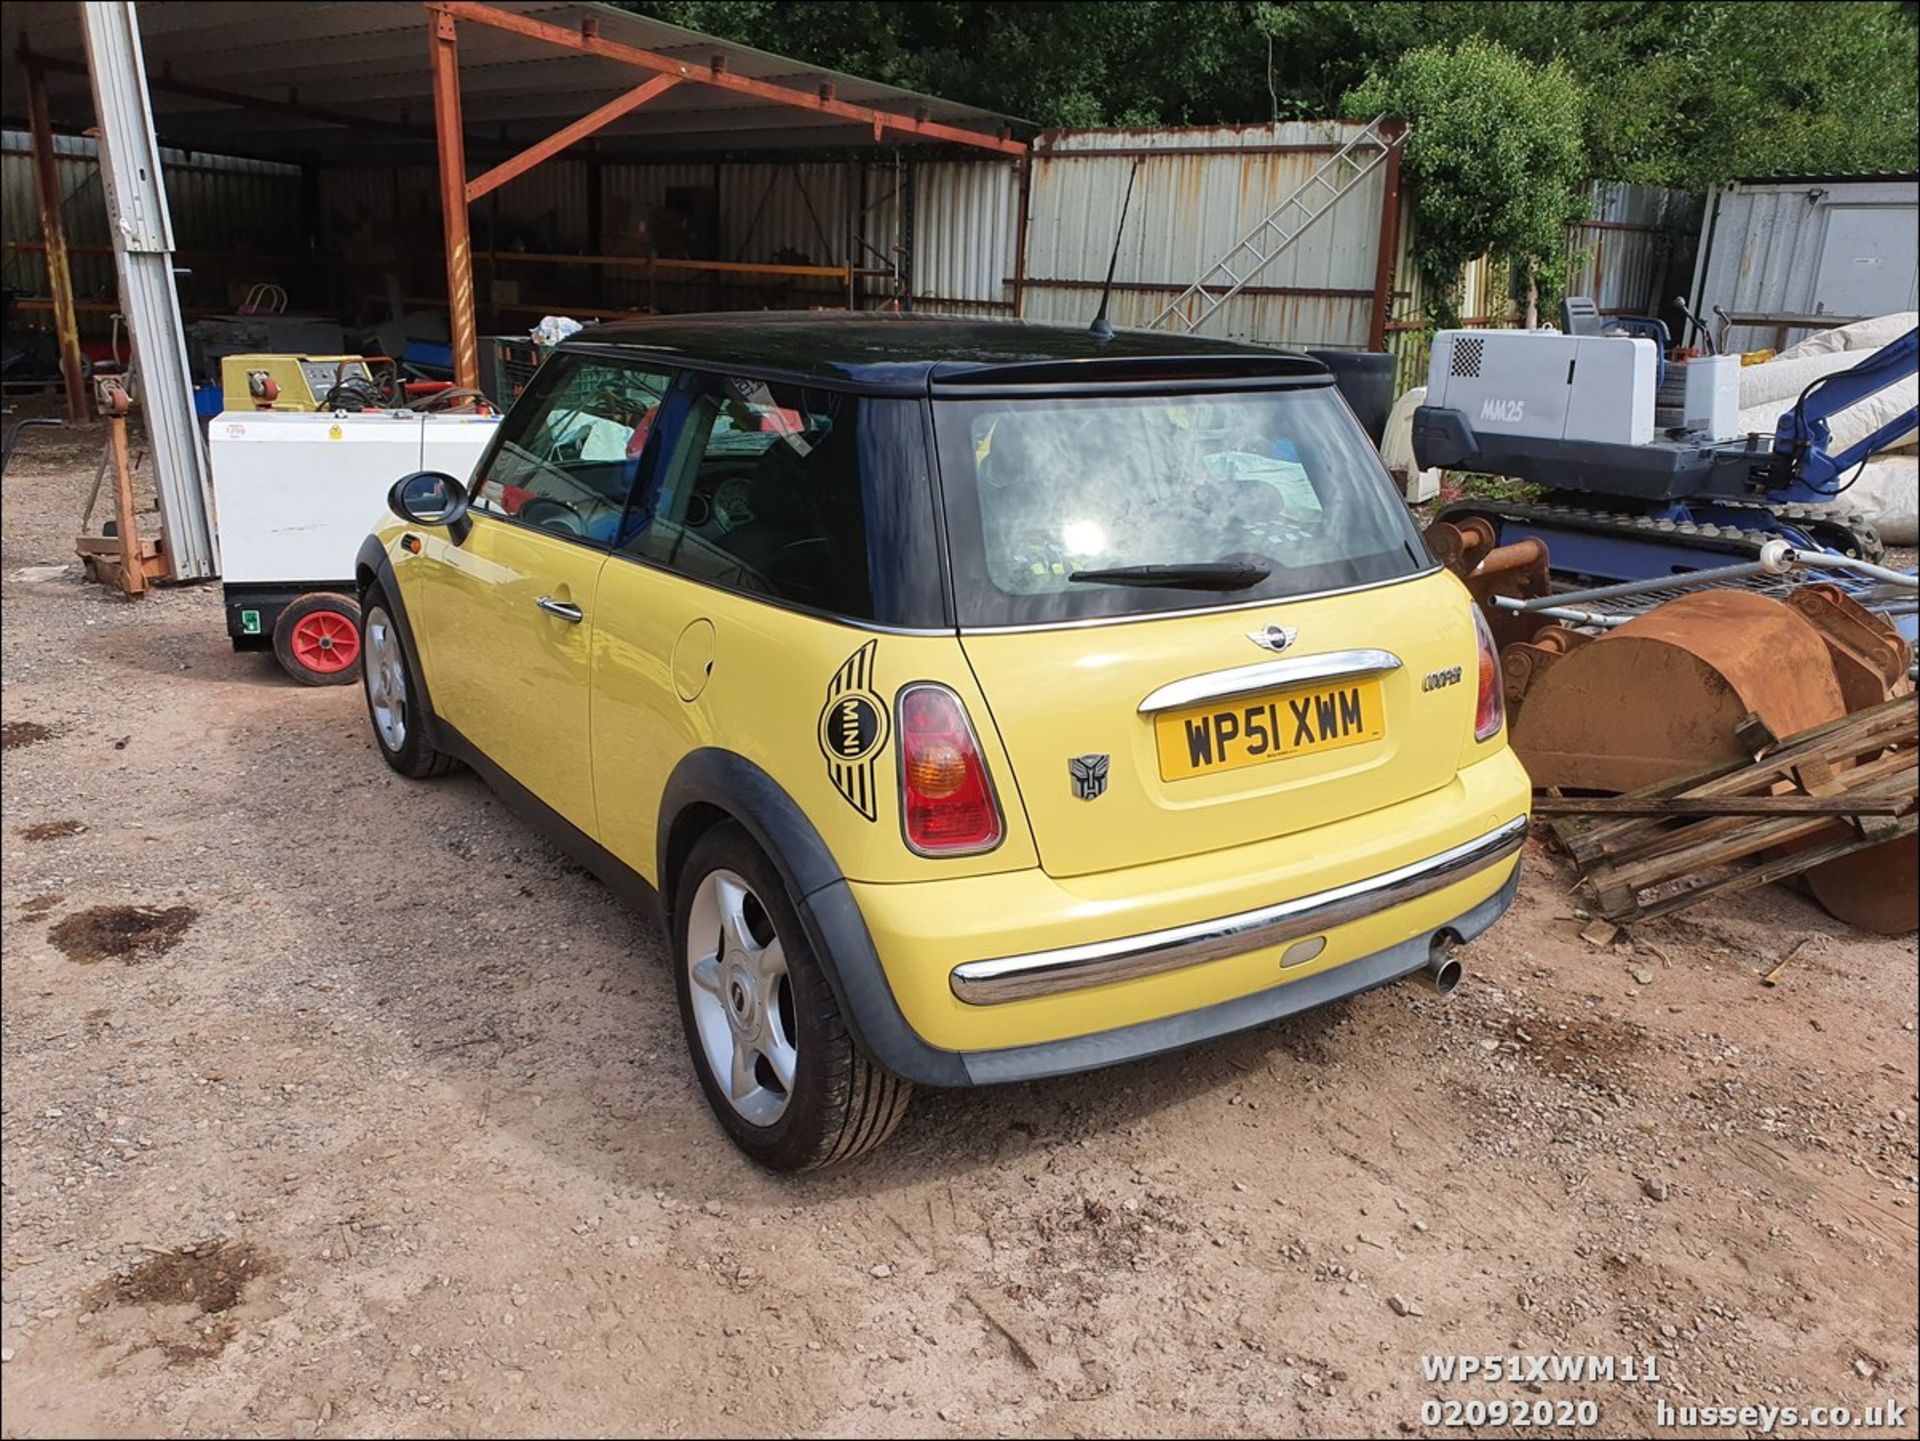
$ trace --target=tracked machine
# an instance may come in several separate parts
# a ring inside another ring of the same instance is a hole
[[[1879,560],[1883,547],[1873,527],[1845,507],[1845,493],[1857,466],[1916,426],[1913,406],[1837,450],[1831,448],[1833,418],[1916,373],[1920,330],[1868,354],[1859,365],[1814,379],[1786,412],[1772,435],[1740,434],[1740,357],[1710,354],[1670,360],[1667,331],[1658,319],[1628,317],[1602,323],[1589,300],[1564,304],[1562,331],[1441,331],[1433,339],[1426,404],[1414,412],[1413,445],[1418,465],[1508,477],[1538,486],[1543,494],[1524,503],[1476,496],[1444,507],[1442,521],[1483,520],[1502,546],[1537,537],[1549,548],[1556,577],[1625,582],[1756,559],[1769,541],[1782,540],[1795,548]]]

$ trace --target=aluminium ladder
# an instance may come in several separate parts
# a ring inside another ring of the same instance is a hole
[[[1191,334],[1199,329],[1223,304],[1253,280],[1288,247],[1400,147],[1406,134],[1405,129],[1386,130],[1387,114],[1381,114],[1314,170],[1310,176],[1193,284],[1189,286],[1152,321],[1150,328],[1166,326]]]

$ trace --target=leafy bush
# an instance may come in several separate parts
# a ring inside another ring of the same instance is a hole
[[[1345,110],[1355,117],[1394,112],[1412,124],[1403,159],[1406,176],[1417,189],[1420,218],[1413,258],[1428,288],[1430,314],[1442,325],[1457,321],[1455,292],[1461,267],[1484,253],[1537,284],[1544,297],[1557,296],[1566,276],[1565,226],[1584,215],[1583,185],[1588,170],[1583,140],[1583,93],[1560,62],[1535,65],[1494,43],[1476,38],[1404,52],[1387,70],[1373,73],[1345,97]]]

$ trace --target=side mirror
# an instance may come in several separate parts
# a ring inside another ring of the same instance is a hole
[[[396,482],[388,492],[388,506],[396,516],[412,524],[446,527],[456,546],[463,541],[471,526],[468,516],[469,496],[460,481],[444,472],[421,471],[407,475]]]

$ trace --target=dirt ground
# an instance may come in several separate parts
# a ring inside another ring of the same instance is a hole
[[[4,1434],[252,1435],[1383,1434],[1424,1432],[1422,1401],[1595,1400],[1598,1435],[1644,1434],[1656,1404],[1916,1405],[1916,970],[1914,945],[1853,934],[1784,890],[1707,907],[1602,950],[1580,940],[1566,871],[1535,840],[1516,912],[1465,954],[1469,979],[1449,1001],[1409,983],[1188,1053],[1065,1081],[917,1097],[901,1135],[863,1163],[795,1181],[757,1172],[724,1142],[692,1079],[658,933],[534,836],[470,775],[407,784],[379,763],[357,689],[302,689],[225,642],[216,588],[165,589],[134,605],[80,583],[70,546],[101,435],[29,435],[4,483],[4,1249]],[[1468,1384],[1424,1381],[1423,1355],[1560,1353],[1657,1357],[1659,1382]]]

